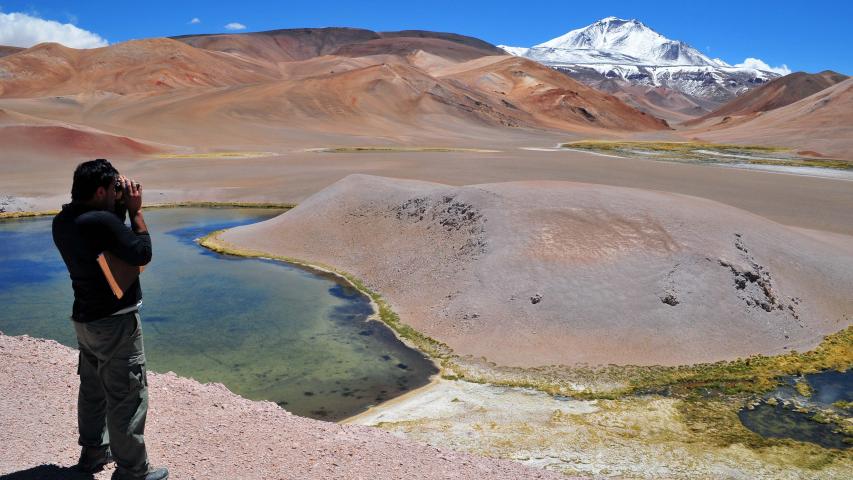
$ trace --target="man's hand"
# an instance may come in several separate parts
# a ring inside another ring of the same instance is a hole
[[[124,185],[124,191],[122,196],[123,204],[127,207],[129,215],[132,217],[142,209],[142,188],[141,184],[135,182],[123,176],[121,178]]]
[[[147,232],[147,229],[142,212],[142,188],[141,184],[137,183],[130,179],[124,176],[120,176],[120,180],[124,186],[122,196],[122,201],[127,209],[133,231],[137,233],[142,233]]]

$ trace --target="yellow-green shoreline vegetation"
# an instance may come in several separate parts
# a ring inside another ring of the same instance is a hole
[[[17,219],[31,217],[35,217],[51,215],[56,215],[60,210],[46,210],[44,211],[27,211],[5,212],[0,212],[0,220],[11,219]]]
[[[696,141],[673,142],[657,141],[624,141],[584,140],[559,144],[561,148],[591,151],[629,157],[644,157],[665,160],[733,164],[745,164],[780,166],[827,168],[845,170],[853,170],[853,162],[828,158],[819,158],[797,155],[790,148],[756,145],[724,144]]]
[[[296,204],[288,203],[264,202],[243,202],[197,201],[183,201],[181,202],[175,202],[144,205],[144,209],[188,207],[209,208],[244,208],[275,209],[288,210],[294,208]],[[46,210],[42,211],[29,211],[7,212],[0,212],[0,220],[11,219],[56,215],[61,210]]]
[[[756,355],[743,359],[679,366],[643,366],[621,365],[595,366],[553,366],[530,368],[501,367],[489,362],[455,358],[445,375],[450,378],[463,378],[469,381],[515,387],[532,388],[554,395],[567,395],[583,399],[613,399],[636,394],[655,393],[691,397],[708,392],[724,395],[755,394],[767,392],[779,385],[779,378],[790,375],[803,375],[828,370],[847,371],[853,364],[853,325],[828,336],[813,350],[803,353],[792,351],[786,354],[773,356]]]
[[[183,201],[181,202],[174,202],[158,204],[146,205],[145,208],[171,208],[186,207],[209,208],[246,208],[269,209],[277,209],[288,210],[294,208],[297,204],[289,203],[263,202],[221,201]]]
[[[234,159],[257,158],[280,155],[278,153],[272,152],[250,151],[223,151],[221,152],[184,153],[160,153],[148,155],[149,157],[163,159]]]
[[[306,149],[307,152],[326,153],[425,153],[449,153],[453,152],[470,153],[500,153],[500,150],[494,150],[474,148],[440,147],[404,147],[382,146],[347,146],[343,147],[327,147]]]
[[[787,148],[755,145],[721,144],[716,143],[693,141],[672,142],[656,141],[618,141],[596,140],[584,140],[560,144],[561,148],[570,148],[594,150],[620,151],[625,150],[643,150],[657,152],[680,152],[689,153],[697,149],[701,149],[724,152],[729,151],[734,151],[770,153],[787,152],[791,150]]]

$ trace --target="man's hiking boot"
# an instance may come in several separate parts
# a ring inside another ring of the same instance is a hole
[[[86,473],[95,473],[101,471],[104,467],[104,466],[113,461],[109,446],[105,446],[101,447],[82,447],[80,458],[74,468],[79,471]]]
[[[167,480],[169,475],[167,468],[160,468],[151,470],[143,477],[130,477],[123,474],[120,474],[118,470],[114,472],[112,476],[112,480]]]

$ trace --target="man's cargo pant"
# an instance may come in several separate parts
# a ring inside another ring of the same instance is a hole
[[[133,477],[144,477],[149,468],[147,454],[143,436],[148,406],[148,394],[142,333],[139,314],[132,312],[126,314],[110,316],[87,323],[73,322],[76,332],[80,351],[78,373],[80,377],[78,408],[79,444],[85,447],[98,447],[109,445],[120,474]]]

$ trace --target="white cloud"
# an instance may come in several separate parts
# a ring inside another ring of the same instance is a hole
[[[233,23],[228,23],[224,28],[228,30],[241,30],[246,29],[246,26],[243,24],[235,22],[231,22]]]
[[[108,42],[98,34],[81,29],[69,23],[62,23],[55,21],[42,19],[37,17],[21,13],[0,13],[0,45],[23,47],[27,48],[42,42],[56,42],[72,48],[93,48],[107,46]]]
[[[201,21],[198,17],[194,17],[187,23],[192,24],[200,24],[201,22]]]
[[[734,65],[735,67],[748,68],[752,68],[760,70],[768,71],[784,75],[790,74],[791,70],[784,64],[776,67],[772,67],[760,59],[750,57],[745,59],[742,63]]]

